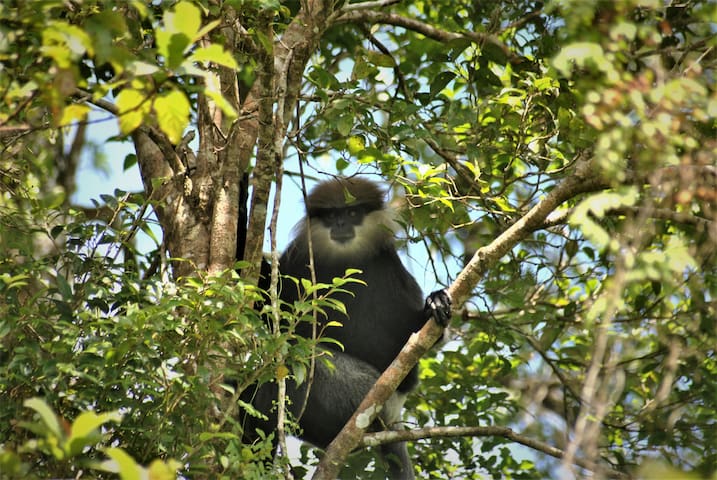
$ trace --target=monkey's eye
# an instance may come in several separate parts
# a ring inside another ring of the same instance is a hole
[[[320,219],[329,220],[335,219],[338,215],[337,209],[327,208],[325,209],[317,209],[311,212],[310,216],[315,217]]]

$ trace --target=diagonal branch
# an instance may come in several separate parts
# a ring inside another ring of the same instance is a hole
[[[525,58],[516,54],[507,45],[494,35],[481,32],[452,32],[440,29],[424,22],[397,14],[382,11],[358,9],[349,9],[344,7],[333,23],[358,23],[365,22],[373,24],[383,24],[401,27],[421,34],[428,38],[441,42],[449,42],[459,40],[467,40],[482,45],[489,44],[499,49],[506,57],[511,64],[521,64],[530,61]]]
[[[550,193],[519,220],[488,245],[478,250],[448,290],[455,308],[461,308],[473,289],[487,269],[495,264],[521,240],[531,234],[535,228],[543,223],[548,215],[564,202],[582,193],[598,190],[607,187],[607,183],[594,173],[588,160],[582,159],[577,161],[574,174],[567,177],[553,189]],[[314,480],[336,478],[347,456],[359,443],[366,429],[376,417],[382,406],[396,389],[407,373],[436,342],[442,335],[443,329],[430,319],[419,332],[413,334],[396,358],[381,376],[363,400],[357,410],[328,448],[313,477]]]
[[[362,10],[366,10],[380,8],[392,5],[400,2],[402,0],[376,0],[374,1],[368,1],[348,4],[343,7],[342,11],[348,12],[349,11]]]
[[[610,186],[599,175],[595,175],[588,160],[582,159],[577,162],[574,174],[568,176],[521,218],[507,229],[492,242],[476,251],[470,261],[460,273],[448,290],[453,302],[454,306],[459,307],[468,299],[472,290],[486,271],[513,248],[518,242],[529,235],[544,223],[549,214],[556,210],[559,205],[580,194],[600,190]]]

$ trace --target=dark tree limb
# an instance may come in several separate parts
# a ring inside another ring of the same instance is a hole
[[[488,245],[478,250],[470,261],[448,289],[455,309],[460,309],[485,272],[496,263],[520,241],[529,235],[545,221],[546,217],[565,201],[583,193],[598,190],[609,186],[604,180],[593,172],[590,162],[584,158],[576,161],[574,173],[567,177],[520,219]],[[431,318],[418,333],[412,335],[402,350],[368,393],[357,410],[328,448],[313,477],[314,480],[327,480],[336,478],[348,455],[359,443],[366,429],[376,417],[382,406],[395,390],[410,370],[429,349],[436,343],[443,333],[443,329]]]

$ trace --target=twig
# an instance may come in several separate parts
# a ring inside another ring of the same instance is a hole
[[[342,7],[341,11],[346,12],[358,10],[367,10],[381,8],[395,4],[400,3],[401,0],[378,0],[374,1],[369,1],[349,4]]]
[[[408,430],[388,430],[365,435],[359,446],[375,446],[390,443],[420,440],[430,438],[473,437],[502,437],[553,457],[561,460],[565,455],[565,451],[541,441],[524,436],[507,427],[495,426],[473,426],[469,427],[431,427]],[[606,468],[592,462],[578,458],[573,462],[578,466],[593,471],[599,471],[610,478],[625,479],[632,478],[629,474]]]

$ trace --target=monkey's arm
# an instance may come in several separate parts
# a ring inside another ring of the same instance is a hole
[[[451,311],[452,301],[445,288],[444,289],[431,292],[426,299],[424,309],[424,314],[427,322],[432,317],[441,327],[446,327],[451,317]]]

